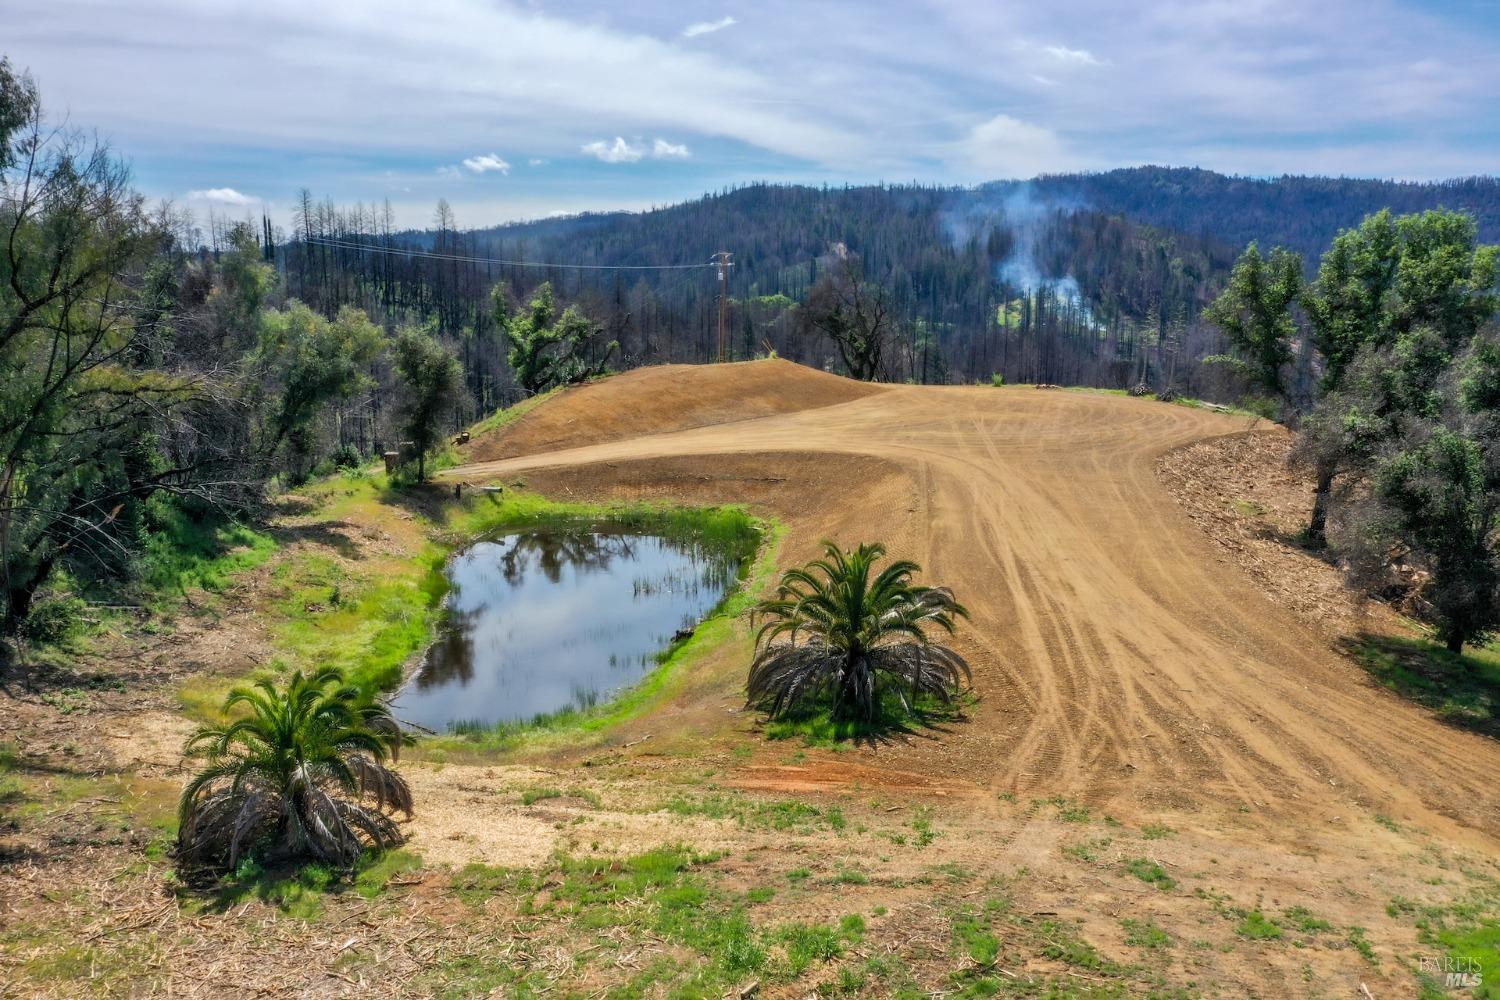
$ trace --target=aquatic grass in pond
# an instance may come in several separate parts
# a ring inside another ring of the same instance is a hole
[[[718,540],[704,535],[702,520],[674,525],[664,517],[660,533],[636,533],[631,525],[552,526],[478,542],[458,554],[445,569],[451,589],[444,628],[418,671],[392,702],[399,718],[434,731],[470,735],[499,726],[590,709],[645,677],[657,663],[659,653],[710,613],[734,585],[750,546],[726,543],[754,542],[730,523]]]

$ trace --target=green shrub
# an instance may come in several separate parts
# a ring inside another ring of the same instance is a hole
[[[85,602],[69,593],[48,596],[34,603],[27,618],[21,623],[21,634],[30,642],[42,645],[53,645],[65,643],[80,633],[84,625]]]

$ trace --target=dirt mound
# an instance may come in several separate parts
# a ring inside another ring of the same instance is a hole
[[[614,441],[648,434],[665,433],[829,406],[858,399],[883,390],[880,386],[861,383],[779,359],[713,365],[667,365],[637,369],[588,385],[568,389],[511,424],[472,442],[466,458],[473,463]]]

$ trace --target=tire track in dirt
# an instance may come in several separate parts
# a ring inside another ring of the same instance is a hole
[[[615,463],[610,475],[647,474],[656,463],[698,459],[706,481],[734,455],[785,452],[832,464],[841,456],[874,459],[909,476],[911,505],[901,512],[852,481],[814,484],[798,469],[777,486],[775,507],[789,528],[783,563],[810,555],[815,531],[845,542],[881,537],[957,592],[974,616],[956,643],[973,664],[980,701],[972,724],[953,737],[881,748],[890,767],[969,778],[981,787],[1044,791],[1101,801],[1161,801],[1285,816],[1330,819],[1380,808],[1435,827],[1466,828],[1466,836],[1500,828],[1500,806],[1490,784],[1500,759],[1497,743],[1449,728],[1371,685],[1360,671],[1258,592],[1247,576],[1218,562],[1210,546],[1155,480],[1155,461],[1164,452],[1201,439],[1247,432],[1244,420],[1202,410],[1097,394],[992,388],[902,386],[811,410],[595,444],[462,467],[447,474],[472,481],[550,471],[583,478],[602,463]],[[611,406],[608,381],[574,397],[574,409]],[[719,691],[737,691],[744,665],[714,662]],[[732,373],[725,373],[721,392],[733,396]]]

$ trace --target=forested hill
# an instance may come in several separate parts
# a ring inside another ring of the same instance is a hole
[[[644,212],[600,213],[475,229],[465,228],[443,207],[435,229],[398,233],[372,211],[305,200],[282,263],[290,292],[329,313],[347,303],[389,318],[431,318],[446,337],[491,329],[491,288],[503,283],[513,304],[525,302],[540,283],[550,281],[561,300],[577,304],[621,346],[616,364],[708,360],[717,355],[717,285],[709,268],[652,270],[649,265],[705,264],[721,248],[735,254],[729,285],[730,356],[745,357],[769,348],[796,360],[838,370],[840,363],[827,339],[809,331],[796,307],[845,257],[857,261],[866,280],[886,290],[898,335],[884,364],[885,377],[919,382],[987,379],[996,371],[1008,379],[1110,386],[1174,381],[1179,389],[1213,397],[1228,391],[1196,362],[1223,349],[1216,330],[1201,321],[1202,309],[1218,292],[1236,255],[1250,239],[1303,252],[1309,273],[1337,231],[1384,207],[1402,213],[1437,207],[1461,209],[1477,217],[1483,239],[1500,243],[1500,181],[1485,177],[1426,184],[1306,177],[1265,180],[1229,177],[1202,170],[1149,167],[957,188],[912,185],[839,187],[755,184]],[[372,242],[451,255],[566,264],[554,269],[363,253],[352,246]]]
[[[1312,176],[1287,176],[1271,179],[1230,176],[1203,169],[1146,166],[1095,173],[1045,175],[1029,181],[999,181],[972,188],[896,186],[815,188],[799,186],[753,185],[642,213],[603,213],[504,225],[480,231],[501,242],[526,240],[536,247],[564,247],[590,255],[592,263],[654,263],[655,241],[671,234],[670,250],[691,247],[706,253],[747,238],[755,241],[748,264],[775,255],[767,240],[781,247],[824,248],[834,240],[861,247],[864,254],[907,256],[914,239],[931,243],[943,234],[944,220],[1011,220],[1045,211],[1093,210],[1239,248],[1253,240],[1265,246],[1282,245],[1315,259],[1338,231],[1385,207],[1399,214],[1440,207],[1464,211],[1477,219],[1484,242],[1500,242],[1500,178],[1487,176],[1432,182],[1405,182]],[[878,246],[859,238],[880,233]]]
[[[1311,176],[1285,176],[1273,179],[1235,177],[1195,168],[1139,167],[1102,173],[1046,176],[1030,183],[1040,197],[1061,202],[1071,201],[1171,229],[1218,238],[1239,247],[1253,240],[1269,245],[1282,245],[1311,257],[1321,253],[1337,231],[1357,224],[1366,215],[1386,207],[1399,214],[1439,207],[1464,211],[1476,217],[1484,242],[1500,242],[1500,177],[1484,176],[1423,183]],[[979,188],[978,197],[1007,193],[1017,185],[1004,182]]]

